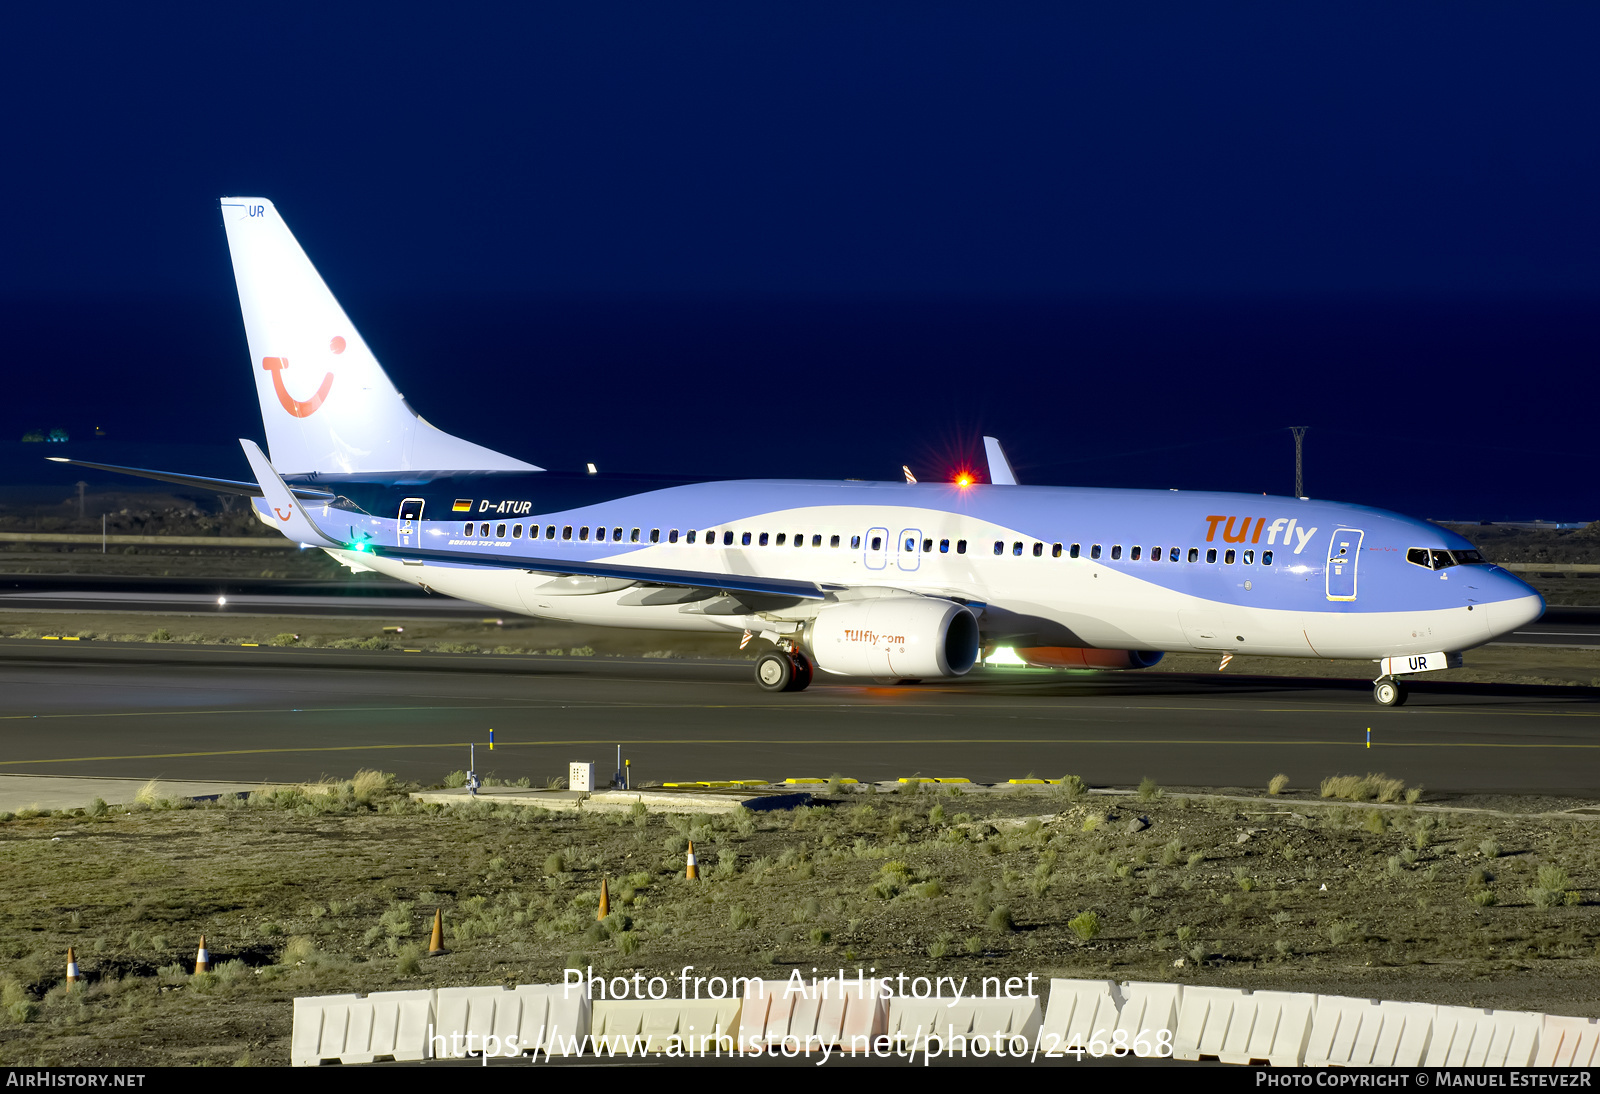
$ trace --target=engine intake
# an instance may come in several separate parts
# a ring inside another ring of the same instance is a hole
[[[842,675],[918,679],[964,675],[976,662],[979,650],[979,626],[971,609],[950,601],[923,597],[895,596],[840,604],[823,609],[809,629],[807,645],[817,666],[827,672]]]

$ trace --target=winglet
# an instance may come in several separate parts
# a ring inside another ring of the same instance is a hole
[[[342,548],[347,546],[330,537],[317,526],[256,444],[248,439],[241,439],[241,445],[262,492],[262,497],[278,522],[277,527],[288,538],[309,545],[328,548]]]
[[[1017,485],[1017,480],[997,438],[984,436],[984,442],[989,471],[990,482],[995,485]]]

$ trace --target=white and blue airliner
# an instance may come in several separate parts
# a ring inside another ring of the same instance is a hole
[[[730,643],[759,637],[772,645],[756,662],[756,683],[771,691],[804,689],[815,672],[894,680],[949,678],[968,673],[985,648],[1008,647],[1032,665],[1130,669],[1150,667],[1167,651],[1374,660],[1376,702],[1398,706],[1407,696],[1400,677],[1459,664],[1459,654],[1540,617],[1540,595],[1446,529],[1385,510],[1295,497],[1017,485],[998,444],[987,438],[990,482],[716,481],[549,471],[446,434],[420,418],[397,391],[269,200],[227,197],[221,203],[270,455],[243,440],[255,483],[84,463],[179,484],[253,496],[262,522],[358,571],[369,570],[502,611],[593,625],[729,634]]]

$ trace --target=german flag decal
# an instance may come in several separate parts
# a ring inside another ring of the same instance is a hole
[[[472,508],[472,499],[456,499],[453,504],[452,509],[453,512],[470,512]]]

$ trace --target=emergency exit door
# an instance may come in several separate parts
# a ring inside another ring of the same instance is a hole
[[[420,547],[420,528],[424,503],[423,499],[409,498],[402,501],[397,518],[396,545],[402,547]]]
[[[1332,601],[1354,601],[1357,594],[1357,575],[1360,547],[1364,533],[1360,530],[1340,528],[1335,530],[1330,543],[1326,574],[1326,597]]]

